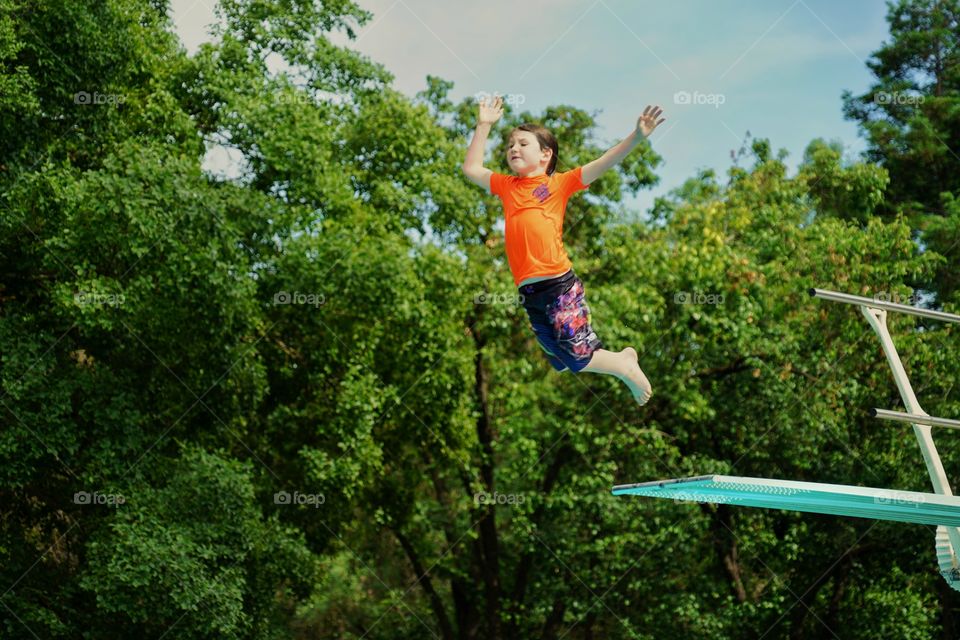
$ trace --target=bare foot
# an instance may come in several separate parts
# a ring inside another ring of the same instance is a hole
[[[625,365],[624,369],[625,375],[622,379],[624,383],[628,386],[638,405],[643,406],[648,402],[652,395],[652,388],[647,378],[639,366],[637,352],[632,347],[628,347],[620,352],[620,356],[624,359]]]

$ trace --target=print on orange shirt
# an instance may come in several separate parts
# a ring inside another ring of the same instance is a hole
[[[562,241],[562,229],[567,201],[575,192],[589,188],[582,183],[582,166],[565,172],[529,177],[512,176],[496,173],[491,174],[491,193],[498,196],[503,203],[505,224],[505,246],[509,264],[516,286],[526,278],[540,276],[561,275],[572,267]]]

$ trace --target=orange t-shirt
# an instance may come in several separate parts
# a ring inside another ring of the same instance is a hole
[[[572,266],[562,242],[562,229],[567,201],[573,194],[588,187],[581,182],[582,166],[566,172],[528,177],[523,177],[493,173],[490,178],[491,194],[499,196],[503,203],[505,222],[505,246],[509,264],[516,286],[529,277],[565,274]]]

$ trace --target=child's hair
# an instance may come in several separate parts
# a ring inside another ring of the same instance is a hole
[[[539,125],[530,123],[525,123],[513,129],[507,139],[508,141],[515,131],[525,131],[534,134],[538,142],[541,149],[548,148],[552,150],[552,155],[550,160],[546,169],[546,174],[551,175],[554,173],[558,158],[558,144],[554,135],[547,129]]]

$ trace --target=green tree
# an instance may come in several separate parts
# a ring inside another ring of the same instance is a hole
[[[907,213],[910,224],[921,233],[924,244],[947,258],[948,262],[923,285],[935,291],[942,300],[950,300],[960,285],[955,270],[947,266],[957,263],[960,236],[956,235],[956,210],[950,205],[960,188],[960,4],[956,0],[900,0],[888,3],[887,20],[890,26],[891,41],[880,46],[867,63],[877,82],[860,97],[844,92],[844,112],[847,117],[858,122],[868,142],[867,159],[884,167],[890,176],[885,200],[878,212],[891,217],[898,209]]]
[[[809,194],[817,216],[830,216],[866,224],[875,214],[884,201],[884,192],[890,180],[884,168],[870,162],[844,163],[842,157],[842,145],[838,140],[831,143],[818,139],[811,142],[806,149],[799,177],[807,182]]]
[[[4,3],[2,21],[8,58],[3,77],[30,92],[4,103],[0,248],[3,265],[2,352],[2,464],[3,631],[8,636],[79,637],[93,628],[116,637],[157,633],[159,622],[174,622],[214,598],[228,610],[207,615],[193,627],[193,637],[283,637],[295,612],[291,602],[310,579],[303,534],[277,523],[273,478],[250,492],[251,473],[224,459],[222,494],[200,493],[201,502],[212,509],[215,499],[242,501],[244,508],[215,524],[222,532],[192,533],[202,521],[199,505],[189,514],[172,496],[186,487],[162,491],[165,474],[188,471],[175,437],[201,448],[230,448],[228,456],[255,461],[250,431],[265,393],[267,376],[255,347],[264,337],[264,305],[256,290],[257,248],[273,245],[260,236],[283,211],[274,200],[237,184],[212,182],[200,169],[204,146],[190,113],[180,103],[183,78],[192,67],[171,32],[165,3],[111,2],[96,5],[66,1],[54,3]],[[144,620],[142,605],[157,575],[170,584],[199,568],[170,600],[151,600],[161,612],[157,619]],[[132,499],[114,509],[75,501],[81,494],[118,493]],[[226,533],[243,522],[234,550],[210,555],[210,539]],[[122,552],[106,565],[104,548],[116,544]],[[176,558],[174,573],[163,573],[170,559]]]
[[[896,392],[858,314],[809,300],[804,291],[816,285],[863,294],[908,293],[904,283],[930,278],[944,258],[917,249],[906,217],[878,216],[885,170],[866,163],[844,164],[835,148],[816,140],[794,178],[766,140],[755,140],[722,180],[706,171],[658,202],[651,224],[623,215],[622,196],[655,183],[659,156],[647,145],[569,203],[565,241],[588,290],[598,332],[609,349],[636,345],[657,394],[642,411],[617,380],[553,373],[536,345],[505,262],[499,202],[464,181],[458,169],[477,105],[450,97],[454,85],[433,76],[413,99],[397,93],[382,66],[328,40],[331,30],[351,35],[373,17],[351,2],[230,0],[217,7],[224,21],[216,42],[187,57],[172,35],[165,1],[118,0],[92,5],[65,0],[40,5],[0,0],[0,83],[23,92],[0,97],[2,213],[0,217],[0,397],[1,629],[9,637],[370,638],[706,638],[811,637],[828,627],[844,638],[954,636],[956,597],[935,573],[932,544],[909,527],[781,512],[611,497],[613,483],[716,472],[916,489],[927,485],[909,430],[880,429],[865,418],[867,407],[896,405]],[[891,317],[894,334],[931,413],[954,414],[956,337],[950,331]],[[499,133],[522,121],[540,121],[557,132],[566,169],[601,153],[592,116],[573,105],[554,105],[539,113],[507,113]],[[240,154],[241,176],[231,180],[200,169],[208,145],[224,145]],[[501,139],[494,138],[488,165],[504,171]],[[75,101],[80,91],[125,98],[108,103]],[[108,505],[73,500],[84,493],[126,498]],[[940,451],[949,469],[960,452],[947,441]]]

